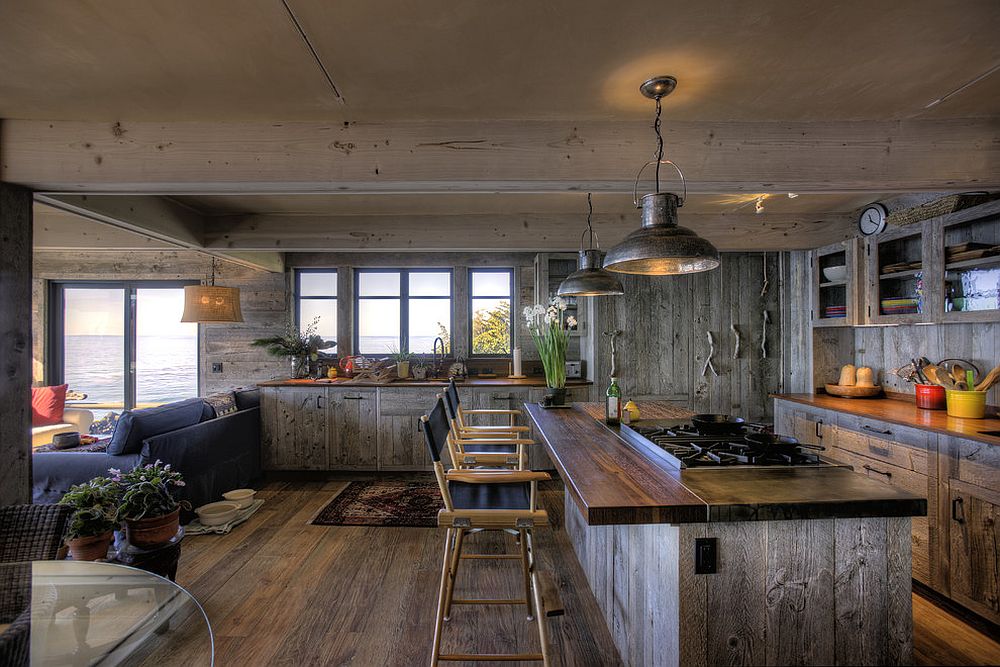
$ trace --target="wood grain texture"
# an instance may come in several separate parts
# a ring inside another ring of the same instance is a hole
[[[882,664],[886,660],[887,606],[887,544],[886,519],[882,518],[842,519],[837,522],[835,528],[836,556],[834,579],[836,660],[838,664],[851,665]]]
[[[762,613],[766,607],[766,578],[768,523],[724,523],[708,527],[708,536],[718,538],[718,574],[709,577],[707,584],[706,624],[707,629],[706,648],[707,663],[711,665],[736,665],[763,664],[766,659],[765,633],[766,629],[766,614]],[[698,576],[690,572],[682,572],[681,577]],[[680,548],[690,548],[690,543]]]
[[[0,468],[0,505],[27,503],[31,501],[32,462],[30,433],[32,421],[31,399],[32,353],[32,195],[31,191],[8,183],[0,183],[0,237],[3,249],[3,267],[0,271],[0,393],[0,457],[5,463]]]

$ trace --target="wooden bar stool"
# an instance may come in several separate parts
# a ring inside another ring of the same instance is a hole
[[[527,461],[526,446],[535,444],[533,440],[521,437],[521,432],[506,432],[493,430],[476,432],[460,430],[457,412],[453,408],[446,394],[436,397],[443,403],[449,422],[449,432],[447,444],[453,467],[460,469],[466,469],[479,467],[524,469]]]
[[[467,410],[462,406],[457,386],[453,378],[451,378],[445,392],[445,398],[450,410],[455,416],[458,430],[466,437],[472,437],[487,434],[511,434],[525,433],[531,430],[526,426],[519,426],[515,424],[515,419],[523,413],[519,410],[491,409],[475,409]],[[466,418],[475,415],[488,416],[509,416],[509,425],[474,425],[468,424]]]
[[[447,528],[435,626],[431,664],[435,666],[441,661],[542,661],[545,666],[549,664],[547,633],[544,618],[563,613],[557,596],[551,592],[543,598],[533,548],[533,527],[548,524],[547,512],[537,508],[537,481],[551,479],[547,473],[527,471],[488,469],[445,471],[439,456],[450,435],[450,426],[442,399],[438,399],[430,414],[421,418],[423,430],[445,506],[438,514],[438,525]],[[500,654],[441,653],[441,641],[444,622],[450,619],[451,607],[455,605],[525,605],[529,620],[536,620],[541,646],[541,653]],[[461,560],[469,558],[484,559],[517,559],[521,561],[525,597],[510,599],[454,599],[454,587]],[[502,531],[516,535],[519,545],[519,554],[462,554],[464,539],[468,534],[480,531]]]

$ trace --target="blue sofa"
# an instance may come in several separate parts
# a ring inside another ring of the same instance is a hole
[[[121,416],[105,452],[58,451],[34,453],[33,458],[33,499],[35,503],[55,503],[73,485],[107,473],[109,468],[128,470],[160,459],[184,475],[185,486],[177,489],[176,498],[190,501],[194,508],[220,499],[223,492],[247,486],[261,476],[259,392],[254,389],[234,392],[235,411],[217,416],[214,406],[199,397],[147,409],[128,411]]]

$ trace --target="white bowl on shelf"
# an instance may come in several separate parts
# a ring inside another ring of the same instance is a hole
[[[213,526],[225,524],[234,519],[237,515],[240,509],[239,505],[235,502],[222,501],[206,504],[194,510],[203,526]]]
[[[823,269],[823,273],[827,281],[834,282],[845,281],[847,277],[847,267],[843,265],[841,266],[831,266]]]
[[[223,498],[227,501],[238,504],[240,509],[244,509],[250,507],[253,503],[256,491],[252,489],[236,489],[223,494]]]

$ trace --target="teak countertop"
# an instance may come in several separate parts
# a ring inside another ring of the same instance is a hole
[[[921,516],[926,514],[926,500],[861,476],[844,467],[676,469],[618,437],[617,433],[598,419],[603,415],[603,405],[576,403],[571,408],[546,410],[535,404],[524,405],[568,490],[589,525],[656,523],[698,523],[716,521],[769,520],[877,516]],[[645,402],[641,404],[644,419],[687,419],[691,413],[662,402]]]
[[[393,380],[385,382],[377,382],[370,380],[363,380],[355,381],[351,378],[339,377],[334,380],[303,380],[281,379],[258,382],[256,386],[265,387],[316,387],[320,386],[357,387],[440,387],[448,386],[448,379],[411,380]],[[496,378],[479,378],[475,377],[456,381],[460,387],[502,387],[506,386],[515,387],[546,387],[545,377],[532,377],[512,379],[500,376]],[[580,379],[567,379],[566,383],[568,387],[592,385],[591,381]]]
[[[988,419],[968,419],[949,417],[944,410],[925,410],[917,408],[912,399],[882,398],[867,399],[855,398],[843,398],[821,394],[779,394],[772,397],[776,399],[789,401],[822,409],[838,411],[882,421],[928,430],[945,435],[975,440],[994,445],[1000,445],[1000,437],[983,433],[985,431],[1000,432],[1000,419],[995,408],[988,408]]]

